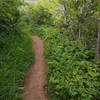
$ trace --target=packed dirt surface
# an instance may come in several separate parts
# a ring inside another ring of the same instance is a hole
[[[29,71],[28,74],[25,79],[25,91],[24,100],[47,100],[47,96],[46,83],[46,64],[44,54],[43,41],[37,36],[33,36],[32,38],[33,44],[33,48],[35,56],[34,63],[33,62],[32,66]]]

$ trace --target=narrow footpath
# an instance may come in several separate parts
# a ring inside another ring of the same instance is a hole
[[[33,36],[32,39],[33,44],[33,48],[35,56],[35,58],[31,68],[30,69],[25,79],[25,89],[24,100],[47,100],[47,96],[46,81],[46,68],[47,68],[44,55],[44,50],[43,41],[37,36]]]

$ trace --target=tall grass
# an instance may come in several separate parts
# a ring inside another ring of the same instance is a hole
[[[24,82],[24,78],[25,74],[26,73],[28,68],[32,61],[33,54],[32,53],[32,44],[31,37],[28,34],[24,35],[25,36],[18,38],[20,37],[13,38],[15,37],[9,37],[7,41],[8,42],[5,48],[1,49],[0,50],[0,100],[15,100],[19,98],[20,91],[20,87],[23,87]]]
[[[0,4],[3,5],[0,7],[0,11],[3,13],[0,13],[0,100],[18,100],[22,99],[23,91],[24,81],[24,77],[29,67],[32,62],[33,55],[32,48],[32,40],[30,35],[30,29],[26,24],[23,18],[23,17],[17,9],[16,7],[18,6],[19,7],[17,4],[17,0],[15,1],[5,1],[1,0]]]

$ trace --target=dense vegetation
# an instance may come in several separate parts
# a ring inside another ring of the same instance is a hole
[[[23,92],[21,88],[23,87],[24,77],[26,72],[28,68],[31,63],[32,59],[32,52],[31,39],[29,33],[29,28],[27,27],[22,15],[19,9],[22,3],[17,0],[0,0],[0,100],[18,100],[22,97],[20,92]]]
[[[48,37],[46,38],[47,34],[46,36],[45,34],[46,41],[45,39],[45,52],[48,63],[48,79],[49,77],[48,84],[48,88],[51,99],[50,100],[88,100],[94,100],[98,98],[99,94],[99,79],[98,81],[99,75],[99,69],[94,65],[92,61],[93,61],[91,53],[90,49],[89,51],[81,42],[80,44],[75,41],[69,41],[67,37],[63,37],[58,31],[52,28],[48,29],[47,27],[48,33]],[[45,31],[43,32],[46,34]],[[51,29],[51,33],[50,31]],[[52,36],[51,34],[52,32]]]
[[[48,98],[51,100],[100,100],[100,24],[100,1],[98,0],[43,0],[39,0],[34,3],[24,3],[17,0],[11,1],[5,1],[1,0],[0,3],[0,68],[0,100],[19,100],[21,91],[20,88],[23,87],[23,82],[24,76],[30,63],[31,63],[32,55],[31,40],[29,32],[33,35],[35,34],[40,36],[44,40],[45,46],[45,55],[48,65],[47,75],[48,77]]]
[[[38,4],[33,6],[34,5],[29,5],[29,10],[28,14],[31,16],[25,19],[31,22],[32,27],[32,33],[36,34],[42,37],[44,41],[45,45],[45,54],[48,64],[48,72],[47,70],[48,78],[48,95],[50,100],[99,100],[100,98],[100,81],[99,79],[100,75],[99,62],[99,58],[94,61],[95,58],[96,46],[97,35],[99,31],[99,26],[98,22],[99,14],[99,4],[98,6],[99,1],[97,0],[96,1],[92,0],[76,0],[78,1],[73,0],[67,1],[68,0],[49,1],[45,0],[45,3],[40,0]]]

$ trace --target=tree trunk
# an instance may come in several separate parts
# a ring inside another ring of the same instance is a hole
[[[66,17],[66,13],[67,7],[66,9],[66,4],[63,5],[64,9],[64,13]]]
[[[98,62],[100,54],[100,21],[99,19],[99,24],[98,35],[96,48],[95,61],[95,63]]]
[[[64,11],[65,21],[67,21],[66,14],[67,16],[67,7],[66,6],[67,4],[66,3],[62,6],[64,7]]]

